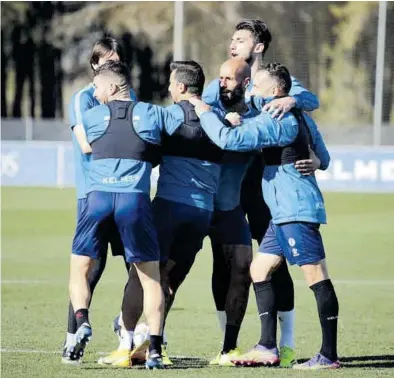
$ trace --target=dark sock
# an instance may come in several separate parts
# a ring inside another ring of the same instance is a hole
[[[276,309],[274,292],[271,285],[271,281],[263,281],[254,283],[254,288],[255,292],[258,311],[261,323],[261,335],[259,343],[261,345],[271,349],[276,347],[276,338],[277,316],[277,309]]]
[[[77,329],[77,324],[73,307],[72,306],[71,302],[70,301],[69,306],[68,321],[67,332],[71,334],[75,334]]]
[[[224,341],[222,353],[223,354],[227,353],[237,347],[237,343],[238,335],[240,330],[240,326],[234,325],[226,325],[226,327]]]
[[[162,351],[162,348],[161,348],[163,340],[162,336],[154,335],[150,335],[150,340],[149,351],[153,351],[154,350],[159,354],[161,355]]]
[[[77,328],[79,328],[83,323],[87,323],[90,324],[89,321],[88,313],[89,313],[88,309],[80,309],[75,312],[75,316],[77,324]]]
[[[334,288],[330,279],[316,283],[309,288],[314,292],[317,303],[318,310],[322,331],[322,346],[320,352],[322,355],[332,361],[336,361],[338,357],[337,354],[337,328],[339,308],[338,301]]]
[[[289,272],[288,267],[286,261],[283,261],[280,265],[272,274],[271,282],[275,295],[277,311],[282,311],[286,312],[294,309],[294,286],[293,281]]]

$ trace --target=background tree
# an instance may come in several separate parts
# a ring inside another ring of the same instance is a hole
[[[46,117],[61,116],[71,94],[91,79],[91,70],[88,63],[91,46],[106,30],[124,42],[127,58],[132,69],[133,86],[142,100],[169,102],[168,91],[169,64],[172,59],[174,4],[170,2],[67,2],[4,3],[2,7],[2,34],[4,45],[2,49],[2,74],[8,81],[1,80],[7,96],[2,96],[2,116],[7,115],[7,99],[14,93],[14,116],[21,116],[25,80],[29,82],[30,114]],[[228,56],[228,46],[235,24],[243,18],[260,18],[267,23],[273,35],[273,41],[265,57],[265,61],[279,61],[287,65],[294,76],[321,98],[321,108],[313,115],[320,122],[339,125],[366,124],[372,121],[377,37],[377,2],[201,2],[184,2],[184,58],[196,60],[203,64],[207,82],[217,76],[219,66]],[[394,60],[394,3],[389,2],[387,18],[383,120],[393,122]],[[34,95],[36,90],[40,95],[39,112],[35,112]],[[15,75],[6,75],[13,71]]]

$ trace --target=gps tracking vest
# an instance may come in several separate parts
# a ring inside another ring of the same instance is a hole
[[[277,165],[281,165],[293,163],[298,160],[307,159],[309,158],[309,145],[311,144],[312,140],[309,128],[303,116],[301,111],[297,109],[292,109],[291,112],[297,120],[298,124],[298,133],[296,138],[293,143],[287,146],[283,147],[271,147],[263,149],[263,154],[265,165],[270,166]]]
[[[200,160],[209,161],[215,163],[219,163],[223,155],[223,151],[210,140],[200,125],[200,121],[195,112],[194,107],[189,101],[182,101],[176,104],[181,107],[184,113],[184,123],[170,136],[165,134],[162,139],[162,154],[165,156],[174,156],[190,158],[194,158]]]
[[[118,100],[107,103],[110,111],[110,117],[109,124],[103,135],[94,140],[91,144],[92,150],[92,160],[115,158],[116,159],[131,159],[148,162],[156,164],[159,158],[159,146],[153,144],[143,140],[134,129],[132,121],[133,117],[133,109],[138,102],[130,101],[116,101]]]

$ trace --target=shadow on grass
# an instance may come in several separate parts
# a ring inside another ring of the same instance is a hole
[[[385,368],[394,369],[394,355],[372,355],[370,356],[358,356],[340,357],[339,359],[343,367],[348,368]],[[307,361],[307,359],[298,359],[298,363],[302,363]]]
[[[208,367],[209,363],[210,362],[206,359],[197,357],[171,357],[171,359],[174,365],[170,366],[171,369],[199,369],[203,368]]]
[[[209,366],[209,361],[203,358],[195,357],[171,357],[172,365],[166,368],[166,370],[183,369],[198,369],[205,368]],[[94,370],[113,369],[112,367],[94,364],[87,364],[83,365],[83,369],[90,370]],[[145,365],[143,362],[142,364],[135,365],[130,369],[145,369]]]
[[[346,368],[385,368],[394,369],[394,355],[375,355],[371,356],[361,356],[341,357],[340,360]]]
[[[340,359],[341,363],[344,368],[383,368],[394,369],[394,355],[375,355],[373,356],[364,356],[342,357]],[[173,364],[165,370],[184,369],[200,369],[209,367],[209,362],[207,359],[196,357],[171,357]],[[112,369],[110,367],[94,364],[83,365],[83,369],[91,370]],[[143,363],[132,367],[132,369],[146,369]],[[308,360],[306,359],[299,359],[297,363],[302,363]]]

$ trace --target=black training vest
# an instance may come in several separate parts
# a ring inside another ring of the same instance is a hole
[[[176,104],[182,108],[184,115],[184,122],[172,135],[164,134],[162,140],[162,155],[192,158],[208,161],[215,163],[219,163],[223,155],[223,151],[213,143],[205,133],[195,112],[194,107],[189,101],[182,101]]]
[[[283,147],[271,147],[263,149],[263,154],[265,165],[269,166],[276,165],[282,165],[296,162],[297,160],[308,159],[309,157],[309,151],[308,147],[312,140],[309,128],[303,116],[301,111],[297,109],[292,109],[291,112],[296,118],[299,126],[298,131],[297,137],[290,145]]]
[[[133,110],[137,102],[131,101],[119,101],[115,100],[108,103],[107,105],[110,111],[110,117],[109,124],[103,135],[100,136],[91,143],[93,160],[113,158],[120,159],[132,159],[149,162],[155,165],[159,158],[159,146],[145,141],[138,135],[133,126]]]

